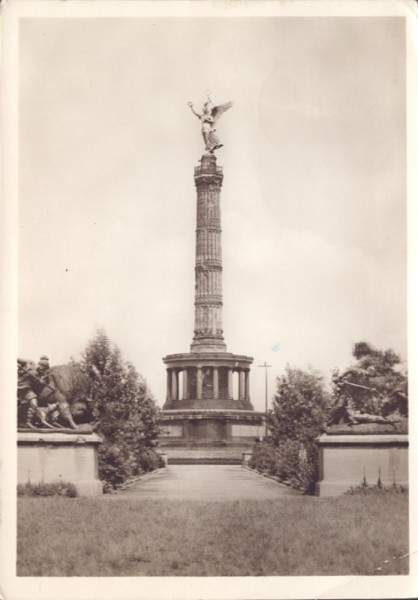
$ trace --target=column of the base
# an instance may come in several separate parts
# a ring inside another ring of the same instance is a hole
[[[250,401],[250,372],[251,371],[247,370],[245,372],[245,399],[246,401]]]
[[[216,401],[219,397],[219,379],[218,368],[214,366],[213,371],[213,392],[214,398]]]
[[[186,367],[184,370],[183,368],[183,399],[186,400],[188,399],[188,371]]]
[[[228,368],[228,399],[233,399],[233,372],[232,368]]]
[[[243,370],[241,369],[239,372],[239,395],[238,393],[239,400],[243,400],[244,399],[245,387],[245,374]]]
[[[199,401],[202,397],[202,371],[200,366],[199,365],[196,369],[196,380],[197,394],[197,398]]]
[[[171,396],[174,401],[178,400],[178,374],[177,372],[174,368],[172,371],[171,392]]]
[[[166,401],[169,402],[170,402],[172,398],[171,395],[171,369],[168,368],[167,371],[167,382],[166,397]]]

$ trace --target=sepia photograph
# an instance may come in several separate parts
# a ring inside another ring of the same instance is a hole
[[[1,556],[5,559],[0,586],[6,599],[87,598],[159,599],[168,598],[409,598],[417,591],[414,555],[412,456],[409,434],[413,413],[415,351],[413,306],[416,259],[411,151],[417,150],[414,106],[418,45],[417,14],[412,2],[106,2],[9,1],[2,6],[3,113],[2,290],[2,503]]]

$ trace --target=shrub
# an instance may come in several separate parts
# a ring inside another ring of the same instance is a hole
[[[250,468],[256,469],[261,472],[270,474],[274,474],[276,458],[276,449],[269,439],[262,442],[256,442],[249,462]]]
[[[126,477],[126,471],[119,450],[117,446],[107,444],[104,442],[99,447],[98,453],[99,473],[99,479],[102,480],[112,487],[116,487],[122,483]]]
[[[139,456],[139,465],[142,472],[146,473],[162,467],[164,466],[164,462],[163,458],[152,449],[146,449],[142,450]]]
[[[331,406],[331,397],[325,388],[323,378],[319,372],[313,370],[305,371],[287,366],[284,374],[277,378],[273,408],[268,417],[269,433],[276,445],[280,444],[284,439],[305,441],[313,441],[322,430],[327,420]]]
[[[311,370],[305,371],[287,366],[284,374],[277,378],[277,385],[273,408],[268,415],[269,437],[255,446],[249,465],[258,470],[275,476],[281,481],[293,487],[306,493],[312,493],[318,472],[318,453],[314,440],[321,433],[327,420],[331,404],[331,398],[325,387],[322,376],[318,372]]]
[[[60,496],[73,498],[77,496],[77,491],[75,485],[69,482],[66,482],[59,480],[49,483],[40,482],[38,483],[32,483],[28,482],[24,484],[19,484],[17,488],[17,496],[39,497]]]
[[[149,472],[164,466],[164,462],[161,456],[156,453],[156,451],[150,448],[122,449],[116,444],[109,445],[104,442],[99,449],[99,478],[104,482],[104,491],[108,492],[118,487],[130,478]]]
[[[277,477],[280,481],[306,493],[311,493],[317,478],[318,464],[317,451],[314,444],[304,443],[297,440],[292,440],[288,439],[277,445],[269,438],[256,444],[254,448],[252,456],[249,462],[249,466],[261,472]]]

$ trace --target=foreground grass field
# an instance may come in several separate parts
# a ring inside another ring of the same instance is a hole
[[[347,496],[323,499],[308,497],[281,498],[277,500],[222,502],[184,502],[139,500],[135,498],[105,497],[96,499],[38,498],[22,498],[18,500],[18,542],[17,575],[22,576],[226,576],[295,575],[402,574],[408,573],[408,558],[402,558],[408,551],[408,499],[406,495],[379,495],[375,496]]]

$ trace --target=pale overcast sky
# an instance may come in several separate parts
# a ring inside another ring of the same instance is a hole
[[[216,153],[225,173],[221,199],[223,239],[224,334],[229,351],[254,357],[251,388],[254,408],[264,409],[264,371],[257,366],[268,360],[270,387],[286,365],[319,368],[327,377],[332,369],[350,363],[352,343],[364,339],[381,348],[391,347],[406,357],[405,38],[402,18],[304,18],[199,18],[25,19],[20,25],[19,186],[19,355],[37,360],[44,352],[55,365],[77,358],[99,325],[146,378],[160,406],[164,402],[166,377],[162,356],[188,351],[193,335],[194,311],[195,191],[192,171],[204,150],[198,122],[186,105],[190,99],[199,111],[209,88],[215,103],[235,102],[219,123],[218,132],[224,147]]]

